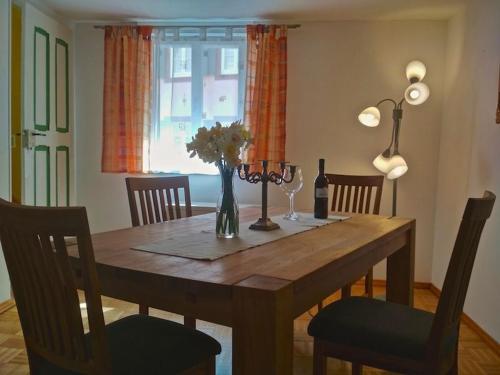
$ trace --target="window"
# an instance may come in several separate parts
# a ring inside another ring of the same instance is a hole
[[[190,47],[180,47],[173,49],[170,54],[170,66],[171,68],[170,77],[178,78],[181,77],[191,77],[191,73],[192,55]]]
[[[154,70],[153,130],[150,136],[150,147],[145,149],[148,154],[145,158],[149,164],[147,169],[153,172],[216,174],[217,170],[215,166],[206,164],[197,158],[190,158],[185,146],[201,126],[210,128],[217,122],[227,125],[243,118],[245,79],[245,57],[246,51],[245,30],[225,29],[219,28],[214,30],[181,29],[177,30],[164,29],[156,36]]]
[[[234,75],[238,74],[238,48],[221,48],[221,52],[220,69],[222,75]]]

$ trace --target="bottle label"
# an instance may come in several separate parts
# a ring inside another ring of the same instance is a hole
[[[316,188],[315,191],[315,197],[318,198],[328,198],[328,188],[326,187],[322,188]]]

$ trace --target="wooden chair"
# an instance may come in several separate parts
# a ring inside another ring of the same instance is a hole
[[[314,337],[314,362],[313,375],[326,375],[326,358],[329,356],[353,362],[353,374],[362,374],[362,364],[395,372],[417,374],[457,374],[457,352],[459,336],[460,320],[476,253],[484,225],[491,213],[495,200],[495,194],[486,191],[483,198],[470,198],[467,203],[446,275],[436,313],[434,314],[402,305],[373,299],[358,297],[347,298],[331,304],[320,311],[312,320],[308,328],[308,333]]]
[[[331,209],[332,211],[343,212],[373,214],[379,215],[380,207],[384,177],[379,175],[373,176],[362,176],[331,174],[326,174],[329,184],[334,186],[333,196]],[[365,276],[365,294],[371,298],[373,295],[373,268],[371,268]],[[342,299],[351,296],[351,283],[342,288]],[[371,198],[374,193],[374,199]]]
[[[126,178],[126,184],[131,215],[132,225],[138,226],[163,222],[178,219],[182,217],[182,213],[178,190],[182,189],[184,194],[185,208],[185,217],[192,217],[192,211],[189,184],[189,180],[187,176],[179,176],[177,177],[130,177]],[[189,317],[184,317],[184,324],[194,329],[196,326],[196,319]],[[148,315],[149,309],[148,305],[140,304],[139,311],[141,314]],[[137,202],[137,196],[139,203],[139,208]]]
[[[106,326],[104,320],[91,238],[85,208],[81,207],[61,208],[46,208],[15,205],[0,199],[0,238],[17,306],[26,345],[31,374],[138,374],[162,373],[167,374],[215,374],[215,357],[221,350],[219,343],[208,335],[167,320],[141,315],[133,315],[114,322]],[[77,279],[72,270],[65,237],[75,237],[82,270],[81,277],[88,315],[89,332],[85,335],[77,290]]]
[[[181,218],[182,214],[181,206],[179,198],[179,190],[182,189],[184,193],[185,209],[185,216],[188,217],[192,216],[192,211],[189,184],[189,180],[187,176],[180,176],[178,177],[132,177],[126,178],[126,183],[132,222],[132,226],[138,226],[168,221]],[[140,211],[137,203],[136,192],[139,199]]]

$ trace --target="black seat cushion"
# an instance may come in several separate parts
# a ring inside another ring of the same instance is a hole
[[[322,309],[311,321],[307,331],[310,335],[335,344],[351,346],[379,353],[418,360],[424,359],[427,341],[430,335],[434,314],[402,305],[369,298],[357,297],[350,297],[331,304]],[[456,334],[447,341],[445,350],[454,350],[457,338]]]
[[[144,315],[132,315],[111,323],[106,326],[112,364],[113,374],[124,375],[132,375],[177,374],[196,365],[221,352],[221,346],[215,339],[201,332],[171,321]],[[67,375],[75,373],[57,369],[48,363],[41,373],[55,375],[63,374]]]

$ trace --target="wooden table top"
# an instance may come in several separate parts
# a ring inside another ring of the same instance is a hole
[[[197,260],[133,250],[129,247],[162,240],[176,233],[182,233],[199,231],[214,221],[214,213],[169,222],[100,233],[92,236],[96,262],[106,266],[211,283],[226,285],[233,285],[253,275],[258,275],[293,281],[297,280],[346,255],[370,244],[381,244],[385,241],[404,232],[414,220],[396,217],[390,218],[384,216],[351,214],[349,220],[333,223],[212,261]],[[241,208],[240,215],[240,225],[248,225],[256,220],[260,213],[260,208]],[[269,209],[270,216],[282,213],[283,209]],[[76,249],[69,248],[71,255],[76,255]]]

